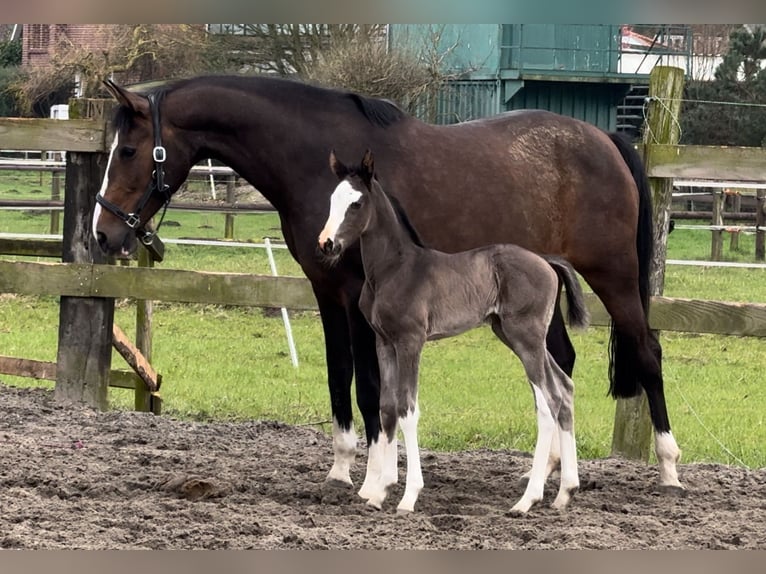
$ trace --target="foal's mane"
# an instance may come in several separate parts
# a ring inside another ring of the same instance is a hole
[[[340,102],[347,102],[371,124],[381,127],[388,127],[408,117],[406,113],[393,103],[387,100],[370,97],[351,92],[314,85],[290,79],[261,76],[218,76],[212,75],[171,81],[141,92],[145,95],[153,94],[158,104],[169,93],[182,88],[200,85],[220,85],[258,93],[282,102],[293,100],[302,104],[307,98],[315,101],[316,110],[328,107],[320,104],[324,100]],[[120,131],[131,126],[135,113],[129,108],[120,105],[115,114],[113,123],[116,130]]]
[[[407,232],[412,241],[417,245],[421,247],[426,247],[426,246],[397,197],[388,193],[382,186],[378,180],[377,176],[373,176],[372,186],[378,191],[382,193],[392,206],[396,215],[397,219]],[[361,174],[363,169],[360,165],[349,168],[349,177],[355,177],[363,181]]]

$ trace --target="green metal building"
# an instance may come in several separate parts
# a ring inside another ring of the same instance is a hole
[[[633,84],[648,84],[647,75],[618,73],[621,41],[620,25],[494,24],[450,24],[446,25],[389,25],[389,47],[412,49],[422,54],[440,54],[442,73],[452,76],[444,90],[429,102],[424,103],[419,114],[424,120],[445,124],[492,115],[509,110],[529,108],[544,109],[585,120],[611,132],[617,128],[617,108]]]

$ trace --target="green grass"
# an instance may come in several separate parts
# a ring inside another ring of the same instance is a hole
[[[274,419],[295,424],[314,424],[330,432],[323,336],[319,319],[315,312],[289,313],[301,366],[296,370],[291,364],[280,314],[259,309],[158,303],[155,307],[153,363],[164,378],[162,393],[168,416],[208,419]],[[664,372],[670,418],[685,461],[710,461],[766,467],[765,385],[761,384],[766,342],[761,339],[662,332]],[[424,448],[451,450],[486,447],[533,450],[535,426],[532,397],[518,360],[484,328],[426,345],[421,366],[421,435]],[[608,330],[594,327],[572,336],[579,357],[575,372],[578,451],[584,459],[609,455],[615,403],[606,394]],[[0,354],[52,361],[56,357],[58,310],[56,299],[0,295]],[[766,302],[766,270],[667,266],[665,294],[671,296],[732,301]],[[270,273],[264,249],[215,248],[168,245],[162,267],[239,272]],[[163,226],[162,237],[223,237],[223,215],[174,212],[167,217],[181,226]],[[668,259],[708,259],[710,232],[676,230],[669,238]],[[282,237],[275,214],[237,215],[235,230],[238,240],[262,241],[263,237]],[[47,233],[48,216],[0,211],[0,231],[14,225],[21,231]],[[116,321],[131,337],[135,328],[135,306],[127,300],[117,305]],[[275,250],[280,274],[300,275],[300,269],[285,250]],[[132,393],[110,388],[112,408],[132,408]],[[49,383],[0,375],[3,384],[53,386]],[[744,253],[726,255],[751,261],[753,250],[741,240]],[[123,367],[124,361],[115,353],[112,366]],[[354,413],[360,433],[361,418]]]

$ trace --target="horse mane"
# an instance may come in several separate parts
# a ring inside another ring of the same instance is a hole
[[[391,101],[362,95],[357,93],[327,87],[290,79],[265,76],[253,76],[209,75],[185,79],[173,80],[138,92],[144,95],[154,94],[158,104],[169,93],[183,87],[202,84],[213,84],[217,83],[242,89],[256,89],[263,94],[273,94],[281,100],[285,99],[279,92],[285,88],[295,91],[298,96],[330,98],[340,102],[347,101],[371,124],[381,127],[388,127],[406,118],[407,114]],[[120,105],[115,113],[113,124],[117,131],[131,127],[135,113],[129,108]]]
[[[404,227],[412,241],[417,245],[425,248],[426,246],[407,214],[404,208],[397,197],[390,194],[382,188],[378,181],[378,188],[388,200],[392,206],[399,222]],[[377,182],[377,177],[374,178]]]
[[[366,118],[372,123],[381,127],[387,127],[403,119],[407,116],[401,109],[392,102],[388,100],[364,96],[350,92],[344,94],[351,99]]]

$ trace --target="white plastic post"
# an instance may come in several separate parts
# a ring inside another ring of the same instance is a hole
[[[296,350],[293,338],[288,314],[286,308],[282,307],[281,312],[285,328],[292,363],[294,367],[298,367],[299,364]],[[271,269],[273,277],[278,275],[269,238],[265,238],[264,242],[265,244]]]
[[[211,187],[212,199],[216,201],[217,197],[216,191],[214,175],[212,169],[212,160],[208,158],[208,165],[210,169],[209,175],[210,187]]]

